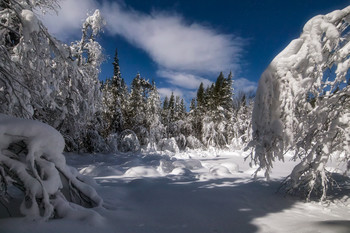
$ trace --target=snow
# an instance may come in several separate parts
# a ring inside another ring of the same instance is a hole
[[[104,201],[103,207],[93,208],[93,215],[75,214],[71,215],[67,214],[67,218],[51,220],[47,222],[33,222],[20,218],[8,218],[6,212],[0,210],[0,232],[21,233],[30,230],[40,233],[49,232],[53,233],[74,231],[79,232],[136,233],[159,232],[165,233],[176,232],[200,233],[205,232],[257,232],[261,233],[276,232],[349,232],[350,226],[348,220],[350,216],[349,206],[350,202],[347,190],[332,199],[327,203],[310,202],[306,203],[295,197],[286,196],[282,193],[276,193],[281,181],[288,175],[297,163],[290,161],[291,155],[287,156],[285,163],[276,162],[271,174],[271,181],[266,181],[263,177],[263,170],[256,180],[252,175],[256,169],[250,167],[248,162],[243,161],[248,152],[237,151],[210,151],[190,150],[185,152],[174,154],[159,153],[109,154],[84,154],[80,155],[71,153],[65,154],[67,163],[94,181],[94,187]],[[64,201],[58,210],[64,212],[68,204]],[[337,167],[336,164],[328,164],[328,167]],[[83,207],[72,206],[78,211]]]
[[[13,196],[13,192],[7,188],[12,189],[16,187],[23,192],[22,200],[19,206],[13,206],[9,209],[19,209],[21,214],[25,216],[25,219],[34,221],[47,220],[54,216],[78,219],[88,219],[98,222],[100,217],[98,213],[81,207],[73,203],[78,203],[84,205],[86,201],[92,206],[97,207],[102,205],[102,200],[91,186],[84,183],[80,174],[73,168],[66,166],[66,161],[63,155],[63,151],[65,144],[63,137],[60,133],[50,126],[38,121],[17,118],[2,114],[0,114],[0,151],[1,191],[0,196],[2,200],[5,195]],[[11,149],[11,144],[14,148],[16,143],[20,143],[23,142],[24,147],[19,150]],[[4,203],[0,203],[4,206],[15,202]]]
[[[29,10],[25,9],[23,9],[20,16],[23,24],[23,34],[25,41],[29,41],[30,35],[30,34],[34,32],[38,32],[40,28],[39,26],[39,22],[37,18],[33,12]]]

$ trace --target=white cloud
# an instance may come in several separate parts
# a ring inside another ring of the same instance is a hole
[[[238,79],[234,79],[233,84],[235,94],[236,93],[245,92],[243,93],[255,92],[257,88],[258,84],[255,82],[253,82],[245,78],[240,78]]]
[[[150,56],[162,69],[191,72],[201,74],[209,72],[216,73],[222,71],[236,71],[239,67],[239,59],[242,52],[243,40],[232,35],[219,33],[212,28],[195,23],[186,23],[182,16],[161,12],[154,12],[151,14],[146,14],[132,10],[123,8],[118,3],[106,3],[102,9],[103,14],[107,22],[107,28],[109,32],[120,35],[133,44],[147,52]]]
[[[245,42],[242,39],[230,34],[223,34],[208,26],[204,26],[198,23],[188,23],[182,16],[172,13],[155,11],[150,14],[139,12],[122,5],[115,1],[79,0],[64,0],[60,3],[61,9],[57,16],[52,13],[43,16],[43,22],[48,27],[49,31],[61,40],[76,39],[80,37],[82,24],[88,13],[92,13],[96,8],[100,9],[107,23],[106,32],[114,35],[118,35],[123,37],[133,45],[145,51],[158,66],[157,76],[166,79],[168,83],[176,87],[175,89],[164,88],[160,88],[160,92],[163,96],[171,94],[171,91],[175,91],[177,95],[187,98],[192,98],[195,94],[192,90],[196,90],[202,81],[206,86],[211,84],[210,80],[203,78],[203,76],[216,78],[220,71],[227,73],[231,70],[236,74],[240,67],[239,59],[240,60]],[[235,80],[235,89],[256,90],[256,84],[244,79]]]
[[[170,97],[173,92],[174,94],[174,96],[178,96],[183,99],[184,95],[183,91],[177,88],[173,89],[169,88],[158,88],[158,92],[159,92],[161,98],[165,98],[166,96]]]
[[[166,78],[170,84],[183,88],[188,89],[197,89],[199,86],[202,81],[204,85],[204,86],[208,86],[212,84],[213,83],[209,80],[195,75],[182,72],[175,72],[167,70],[159,70],[157,73],[158,76]]]
[[[95,0],[61,0],[60,5],[61,9],[58,9],[58,15],[54,12],[48,12],[44,15],[41,14],[41,12],[36,12],[40,15],[39,17],[48,29],[51,34],[62,40],[67,40],[71,38],[78,38],[80,37],[82,25],[88,14],[92,14],[95,9],[99,8],[99,7]]]

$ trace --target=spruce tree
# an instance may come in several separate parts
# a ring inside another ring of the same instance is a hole
[[[116,47],[115,53],[114,60],[112,64],[113,64],[113,69],[114,67],[113,71],[114,71],[113,73],[115,77],[121,77],[120,66],[119,67],[118,51]]]
[[[199,108],[204,107],[205,103],[205,92],[204,85],[205,84],[201,83],[197,91],[197,108]]]
[[[149,148],[156,149],[157,149],[156,146],[160,139],[164,138],[164,127],[162,123],[161,122],[161,102],[160,97],[158,91],[154,82],[152,82],[152,87],[149,93],[149,95],[147,99],[146,110],[146,127],[149,133]]]
[[[184,100],[182,97],[179,107],[179,118],[183,120],[185,120],[187,111],[186,108],[186,106],[184,102]]]
[[[111,79],[107,79],[105,84],[103,87],[104,98],[104,102],[107,108],[104,114],[104,118],[107,123],[107,127],[105,131],[106,136],[114,133],[123,131],[125,127],[126,107],[128,99],[128,92],[127,87],[124,80],[121,75],[120,69],[117,49],[116,49],[113,64],[114,75]]]
[[[173,91],[171,95],[171,97],[170,95],[168,110],[169,108],[169,113],[168,117],[170,122],[174,122],[175,120],[175,97]]]
[[[149,81],[142,78],[140,74],[138,73],[132,82],[131,86],[131,90],[128,104],[127,115],[127,127],[135,132],[139,140],[141,145],[147,145],[149,141],[149,133],[146,127],[147,127],[146,115],[147,103],[148,94],[152,86]]]

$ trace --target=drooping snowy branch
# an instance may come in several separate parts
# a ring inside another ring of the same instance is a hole
[[[0,114],[0,157],[1,185],[4,181],[6,185],[4,191],[6,194],[8,186],[13,185],[20,189],[24,194],[24,198],[20,207],[20,213],[31,219],[36,220],[42,219],[46,220],[55,217],[66,217],[70,215],[84,216],[88,217],[89,213],[98,216],[96,213],[90,211],[76,210],[67,203],[71,202],[84,207],[94,207],[102,205],[102,200],[93,188],[82,182],[77,173],[72,173],[73,169],[66,166],[65,159],[62,153],[65,145],[64,140],[61,134],[50,126],[37,121],[21,119],[2,114]],[[0,200],[4,197],[0,195]]]
[[[301,159],[300,165],[296,166],[291,175],[288,191],[303,190],[309,198],[313,192],[320,192],[321,198],[325,198],[328,180],[325,166],[330,156],[335,153],[350,153],[349,140],[349,101],[348,71],[350,67],[350,36],[349,32],[350,14],[350,7],[324,15],[316,16],[306,23],[300,38],[294,40],[274,59],[262,75],[259,82],[253,114],[253,142],[251,143],[255,148],[253,160],[260,165],[260,169],[266,169],[267,177],[276,158],[283,160],[285,152],[291,149],[296,151],[294,159]]]

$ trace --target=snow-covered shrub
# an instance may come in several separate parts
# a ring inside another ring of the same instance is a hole
[[[31,120],[17,118],[2,114],[0,114],[0,180],[2,191],[5,195],[0,196],[3,204],[6,203],[6,195],[11,195],[9,187],[12,186],[16,187],[23,192],[23,199],[20,209],[21,214],[32,220],[68,217],[81,218],[88,218],[92,214],[98,216],[98,214],[88,210],[84,211],[84,208],[75,208],[73,203],[85,207],[94,207],[102,205],[102,200],[93,188],[81,181],[84,180],[75,169],[71,168],[66,165],[65,158],[62,153],[65,145],[64,139],[60,133],[50,126],[40,122]]]
[[[348,164],[350,152],[350,107],[350,89],[348,72],[350,67],[350,36],[349,32],[350,14],[350,6],[342,10],[335,11],[326,15],[318,15],[307,22],[300,37],[292,41],[271,63],[262,75],[258,85],[253,113],[253,141],[250,145],[255,147],[252,158],[255,163],[259,165],[259,170],[265,169],[267,178],[276,159],[283,160],[286,152],[290,150],[295,150],[294,160],[300,160],[299,164],[294,168],[286,183],[287,192],[303,194],[309,199],[312,195],[316,195],[322,199],[326,197],[328,187],[331,183],[329,173],[326,169],[326,164],[331,156],[338,157],[341,162]]]
[[[175,138],[170,138],[168,139],[161,139],[158,144],[158,148],[162,151],[167,151],[165,150],[175,153],[179,153],[179,151],[180,151],[176,141]]]
[[[141,145],[143,146],[148,144],[149,142],[149,133],[147,129],[143,126],[139,125],[139,126],[133,128],[133,132],[136,134],[140,144]]]
[[[95,152],[106,152],[110,151],[109,145],[108,145],[106,141],[100,134],[97,130],[93,129],[89,129],[84,137],[82,148],[80,151],[81,152],[86,152],[90,153]]]
[[[191,135],[186,138],[187,146],[188,148],[192,149],[196,149],[203,148],[204,146],[201,142],[200,140],[195,137]]]
[[[245,148],[252,139],[252,113],[253,105],[254,103],[252,98],[251,97],[247,99],[246,94],[239,94],[242,96],[239,98],[237,98],[236,109],[235,113],[232,120],[233,124],[233,132],[234,136],[231,140],[230,144],[236,147],[241,148]]]
[[[182,134],[180,134],[180,135],[176,137],[176,141],[178,146],[180,150],[184,150],[185,149],[187,144],[186,137]]]
[[[112,152],[116,152],[118,151],[118,147],[119,135],[116,133],[112,134],[110,134],[107,138],[107,144],[109,148],[109,151]]]
[[[117,146],[118,147],[118,151],[126,153],[127,152],[135,152],[140,150],[140,144],[138,139],[135,133],[131,130],[125,130],[120,134]]]

